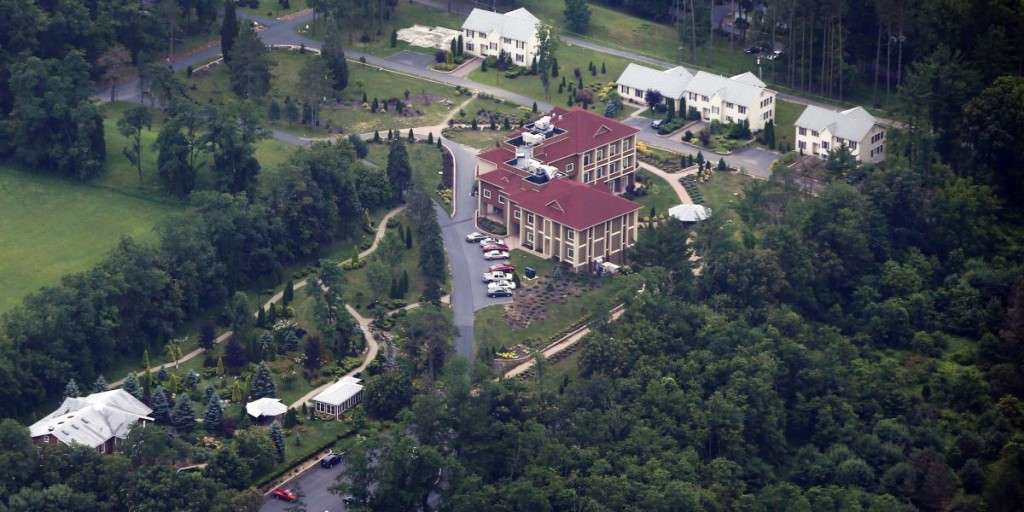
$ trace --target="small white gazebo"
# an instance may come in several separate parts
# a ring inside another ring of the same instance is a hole
[[[256,419],[256,421],[262,423],[261,419],[266,419],[263,421],[271,421],[278,419],[287,412],[288,408],[280,399],[264,397],[246,404],[246,410],[249,415]]]
[[[695,223],[706,219],[711,216],[711,209],[699,204],[683,204],[670,208],[667,213],[670,216],[685,223]]]

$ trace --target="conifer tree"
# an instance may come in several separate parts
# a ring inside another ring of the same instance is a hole
[[[415,142],[415,137],[412,128],[409,128],[407,138],[408,142],[413,143]]]
[[[206,388],[204,393],[203,402],[204,405],[208,405],[211,398],[216,394],[216,390],[213,384],[209,384]]]
[[[200,383],[200,378],[198,374],[194,371],[190,370],[186,375],[182,383],[185,388],[189,390],[193,389]]]
[[[412,230],[411,228],[405,231],[405,241],[406,247],[407,249],[411,249],[413,245],[413,239]]]
[[[182,432],[191,432],[196,427],[196,422],[195,411],[191,400],[187,394],[182,394],[174,408],[172,416],[172,424],[177,431]]]
[[[298,337],[293,329],[289,329],[285,336],[284,343],[284,347],[286,351],[291,352],[298,350],[299,342]]]
[[[104,392],[109,390],[109,386],[105,379],[101,373],[97,378],[93,385],[93,393],[99,393]]]
[[[162,382],[167,382],[170,378],[169,374],[165,367],[162,365],[159,370],[157,374],[157,379]]]
[[[284,461],[285,455],[285,444],[283,432],[279,423],[275,420],[271,425],[268,432],[270,437],[274,444],[278,455],[279,462]]]
[[[252,399],[255,400],[266,397],[274,397],[276,394],[276,386],[273,380],[273,376],[266,362],[261,362],[252,380],[251,387]]]
[[[67,383],[62,398],[78,398],[81,394],[80,390],[75,380],[72,377]]]
[[[204,427],[208,433],[218,433],[222,430],[223,418],[223,409],[220,397],[212,387],[207,389],[213,391],[209,397],[204,415]]]
[[[122,389],[138,399],[141,399],[143,395],[142,395],[138,379],[134,373],[129,373],[124,382]]]
[[[200,325],[199,342],[200,347],[207,350],[213,348],[216,340],[216,335],[215,326],[213,322],[209,320],[206,320]]]
[[[264,307],[261,306],[258,310],[255,325],[258,328],[266,328],[266,316]]]
[[[157,423],[167,424],[170,420],[170,405],[162,387],[163,386],[158,385],[152,394],[150,406],[152,410],[151,415]]]
[[[427,142],[427,144],[431,144],[430,145],[434,144],[434,140],[432,132],[430,133],[428,133]]]

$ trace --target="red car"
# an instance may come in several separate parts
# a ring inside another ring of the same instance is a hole
[[[515,270],[515,266],[509,263],[497,263],[489,267],[489,272],[501,272],[510,273]]]
[[[290,489],[279,488],[274,490],[271,494],[275,499],[281,499],[295,503],[298,499],[297,495]]]
[[[509,249],[507,245],[503,244],[489,244],[482,247],[484,253],[492,251],[500,251],[507,252]]]

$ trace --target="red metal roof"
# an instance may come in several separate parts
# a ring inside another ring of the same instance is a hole
[[[581,230],[642,208],[641,205],[608,192],[603,185],[591,186],[567,179],[555,179],[541,186],[539,191],[517,187],[504,189],[509,193],[509,200],[518,204],[526,210],[573,228]]]
[[[515,190],[518,190],[523,176],[505,168],[499,168],[478,176],[480,181],[500,187],[510,193]]]

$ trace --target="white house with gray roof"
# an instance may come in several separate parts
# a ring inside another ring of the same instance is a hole
[[[120,442],[124,440],[133,426],[154,421],[150,416],[153,410],[121,388],[83,397],[66,398],[58,409],[30,426],[30,435],[37,446],[81,444],[93,448],[102,453],[112,453]]]
[[[795,123],[797,147],[802,153],[827,158],[828,152],[843,144],[848,147],[852,156],[857,160],[863,162],[877,163],[885,160],[885,128],[879,124],[873,116],[860,106],[839,112],[811,105],[807,107]]]
[[[630,62],[620,76],[616,83],[623,99],[639,103],[645,103],[646,90],[655,90],[661,93],[664,97],[678,100],[683,97],[686,86],[694,76],[681,66],[661,71],[636,64]]]
[[[514,64],[525,67],[530,66],[539,46],[537,35],[539,20],[523,7],[504,14],[474,8],[462,25],[465,51],[480,56],[500,56],[502,52],[509,54]]]
[[[691,107],[696,108],[704,121],[716,120],[723,123],[736,123],[747,119],[752,130],[757,131],[763,129],[768,120],[773,120],[776,92],[767,88],[763,82],[750,72],[731,77],[727,77],[699,71],[695,75],[680,67],[662,71],[630,63],[616,82],[620,94],[624,99],[638,103],[644,103],[647,89],[659,91],[665,99],[672,98],[678,107],[681,99],[686,101],[687,110]]]

